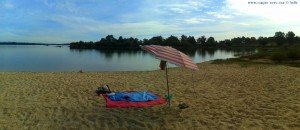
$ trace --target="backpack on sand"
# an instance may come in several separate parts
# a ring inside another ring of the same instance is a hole
[[[98,95],[102,94],[111,93],[111,90],[110,90],[108,85],[105,85],[101,87],[98,87],[98,90],[97,88],[96,92]]]

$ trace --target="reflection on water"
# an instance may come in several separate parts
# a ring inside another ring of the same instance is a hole
[[[125,49],[127,50],[121,49],[105,49],[101,50],[91,49],[70,49],[71,52],[74,53],[84,54],[99,53],[99,54],[104,56],[108,59],[112,58],[115,54],[116,55],[119,57],[126,56],[124,57],[128,56],[132,56],[140,54],[142,54],[146,55],[148,53],[140,49]]]
[[[155,70],[159,69],[159,60],[147,52],[141,49],[133,49],[129,50],[115,49],[96,50],[92,49],[71,49],[67,46],[59,47],[52,46],[30,45],[25,46],[19,45],[20,46],[8,45],[0,45],[0,71],[40,71],[44,72],[73,71],[77,71],[81,70],[86,71],[140,71]],[[256,49],[250,48],[226,49],[219,49],[208,48],[204,49],[178,49],[186,54],[197,63],[215,59],[223,59],[235,57],[241,55],[250,54],[256,52]]]

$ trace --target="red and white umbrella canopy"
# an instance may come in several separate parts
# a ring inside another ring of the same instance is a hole
[[[152,45],[143,45],[145,46],[141,46],[141,48],[147,51],[151,54],[155,56],[157,58],[170,63],[177,65],[177,66],[181,66],[186,67],[193,70],[199,70],[198,67],[188,56],[174,48],[168,46]]]

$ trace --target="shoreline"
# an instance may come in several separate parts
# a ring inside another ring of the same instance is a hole
[[[110,109],[105,107],[105,101],[103,97],[96,95],[95,91],[100,85],[109,84],[112,91],[142,91],[147,90],[162,96],[166,93],[166,87],[165,72],[160,70],[148,71],[101,72],[0,72],[0,129],[300,129],[300,85],[300,68],[278,65],[254,64],[244,66],[236,63],[228,64],[211,64],[211,60],[197,64],[200,70],[194,72],[182,67],[170,68],[169,75],[170,92],[173,96],[171,103],[171,110],[169,110],[167,104],[151,107],[135,108],[118,108]],[[177,106],[181,103],[186,103],[190,107],[180,110]]]

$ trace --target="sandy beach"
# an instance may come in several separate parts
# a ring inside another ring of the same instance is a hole
[[[166,95],[166,81],[165,72],[160,70],[139,72],[49,72],[0,72],[0,129],[4,130],[39,129],[43,130],[48,129],[73,129],[88,130],[105,129],[109,130],[116,129],[161,129],[173,130],[194,129],[198,130],[211,129],[217,130],[228,129],[250,129],[255,130],[278,129],[285,129],[289,130],[296,129],[300,130],[300,68],[279,65],[253,64],[245,66],[238,64],[213,64],[209,62],[198,64],[200,70],[195,72],[181,67],[169,69],[169,75],[170,91],[173,96],[170,110],[167,104],[152,107],[134,108],[106,108],[104,98],[96,94],[95,91],[100,85],[108,84],[112,91],[143,91],[147,90],[162,96]],[[185,109],[180,109],[176,106],[181,103],[185,103],[190,106]]]

